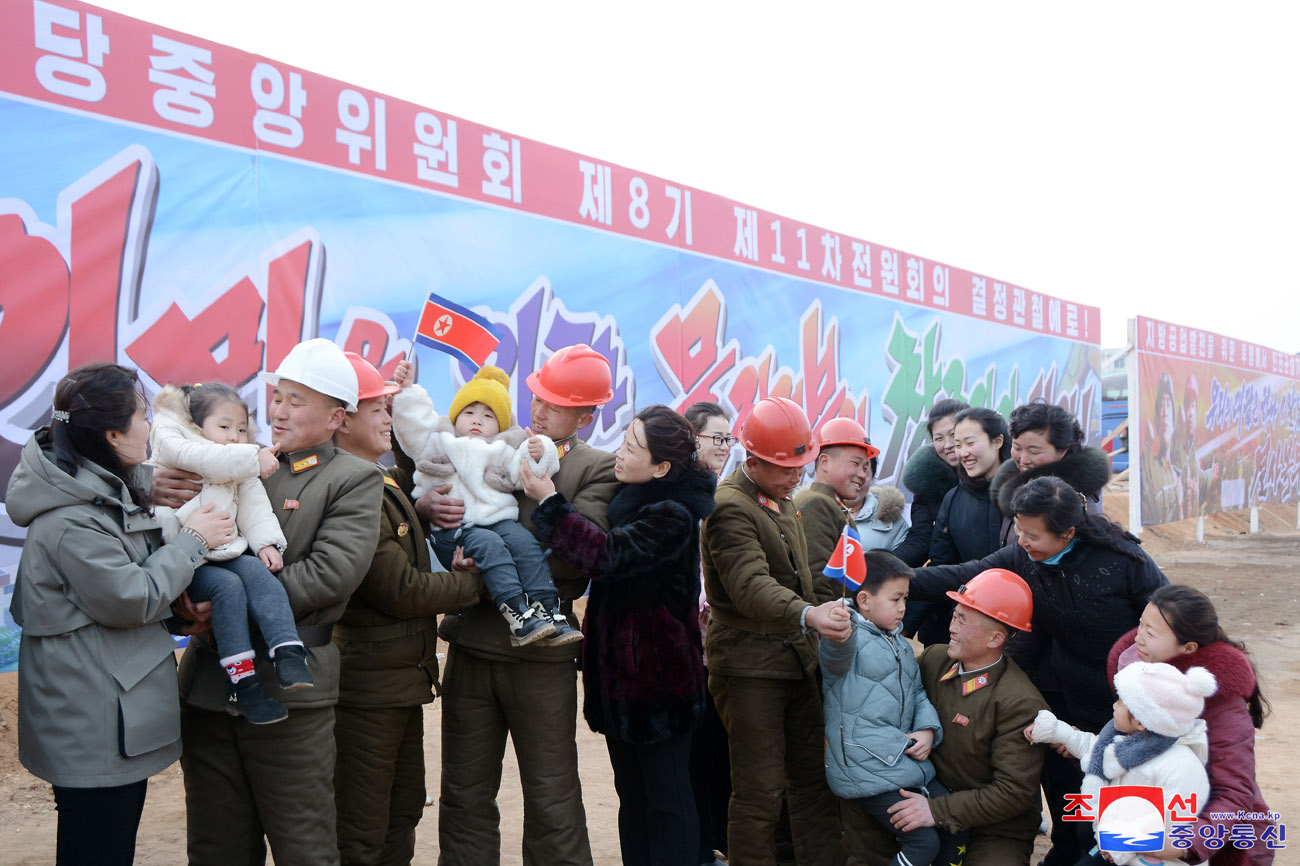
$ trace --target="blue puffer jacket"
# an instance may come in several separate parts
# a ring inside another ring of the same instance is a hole
[[[908,732],[927,729],[935,731],[934,747],[942,741],[942,724],[924,689],[914,653],[899,629],[888,635],[852,610],[853,629],[850,638],[842,644],[827,640],[820,641],[819,656],[823,677],[827,770],[828,787],[839,797],[853,800],[899,789],[925,786],[934,779],[934,768],[929,760],[917,761],[905,754]]]

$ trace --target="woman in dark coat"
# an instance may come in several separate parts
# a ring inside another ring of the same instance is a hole
[[[1044,403],[1032,403],[1017,407],[1010,415],[1009,426],[1012,442],[1010,459],[1004,462],[993,479],[990,492],[1001,512],[1009,518],[1015,517],[1011,503],[1016,492],[1026,483],[1035,478],[1049,475],[1059,477],[1088,498],[1094,510],[1098,510],[1102,488],[1109,482],[1111,473],[1109,455],[1099,449],[1084,445],[1084,431],[1075,416],[1061,407]]]
[[[689,767],[691,733],[701,721],[707,697],[698,620],[699,572],[699,521],[712,512],[716,481],[712,472],[697,461],[694,430],[677,412],[658,404],[641,410],[628,428],[616,456],[615,474],[623,484],[608,505],[608,532],[580,515],[549,481],[520,469],[525,493],[539,502],[532,519],[545,546],[592,582],[583,625],[584,715],[593,731],[605,734],[620,803],[619,823],[623,864],[690,864],[697,855],[698,824],[691,791]]]
[[[1010,439],[1005,420],[996,412],[988,408],[977,407],[964,410],[956,416],[954,431],[958,461],[958,483],[945,495],[935,519],[929,559],[933,565],[949,565],[975,560],[993,553],[1006,544],[1010,536],[1011,521],[1002,515],[992,500],[989,491],[991,479],[1010,452]],[[923,620],[915,622],[916,638],[926,646],[948,642],[948,627],[955,604],[945,597],[934,604]]]
[[[1062,717],[1081,728],[1097,733],[1113,715],[1113,698],[1106,670],[1107,656],[1115,641],[1136,625],[1151,593],[1169,581],[1132,536],[1110,521],[1087,511],[1082,496],[1058,477],[1042,477],[1025,484],[1013,500],[1018,541],[980,559],[962,564],[918,569],[911,583],[910,597],[936,599],[987,568],[1005,568],[1023,577],[1033,591],[1034,609],[1031,634],[1019,635],[1009,651],[1022,667],[1033,667],[1039,656],[1055,671],[1062,686],[1065,704]]]
[[[956,454],[955,419],[959,413],[969,408],[968,404],[952,399],[945,399],[934,403],[927,420],[927,429],[934,447],[922,447],[910,457],[903,472],[903,484],[913,495],[910,513],[910,528],[902,543],[891,552],[910,566],[919,567],[928,561],[935,517],[945,496],[958,483],[956,467],[960,464]]]

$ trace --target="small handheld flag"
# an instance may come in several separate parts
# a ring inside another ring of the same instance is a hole
[[[481,315],[441,297],[434,293],[430,293],[422,311],[416,331],[415,342],[451,355],[477,370],[482,367],[495,349],[499,342],[492,329],[491,323]]]
[[[866,578],[867,567],[859,535],[855,529],[846,525],[843,530],[840,539],[823,572],[826,576],[841,583],[850,591],[857,592]]]

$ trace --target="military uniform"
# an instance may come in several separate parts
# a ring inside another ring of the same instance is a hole
[[[442,690],[442,776],[439,815],[440,865],[500,863],[500,816],[496,804],[507,734],[515,741],[524,798],[523,864],[591,864],[591,853],[577,767],[576,724],[577,698],[576,662],[580,645],[512,647],[504,618],[489,599],[456,616],[445,616],[439,634],[450,643]],[[613,471],[614,455],[586,445],[575,436],[556,442],[561,466],[552,479],[557,489],[583,515],[607,529],[606,506],[619,485]],[[565,604],[584,592],[587,582],[555,558],[550,558],[552,577]],[[531,518],[535,503],[521,495],[519,521],[535,533]]]
[[[845,595],[844,584],[827,577],[822,572],[836,548],[845,526],[856,527],[856,520],[831,486],[822,482],[815,482],[795,497],[795,504],[800,513],[800,519],[807,544],[808,560],[812,575],[814,592],[818,603],[840,598]]]
[[[995,665],[964,674],[958,673],[957,663],[948,658],[946,645],[926,648],[919,660],[922,680],[943,726],[943,744],[930,754],[939,780],[953,792],[928,801],[937,828],[955,833],[970,830],[971,836],[962,866],[1028,866],[1041,819],[1038,785],[1046,747],[1029,743],[1023,733],[1047,704],[1022,670],[1006,654]],[[862,822],[845,823],[851,850],[873,852],[854,862],[884,864],[896,846],[885,829]]]
[[[805,538],[794,503],[770,498],[746,475],[742,465],[718,486],[715,509],[702,526],[702,554],[705,588],[712,611],[706,638],[710,688],[729,736],[733,784],[728,831],[728,853],[732,862],[746,864],[775,864],[775,828],[780,815],[782,791],[786,792],[796,856],[800,864],[834,864],[844,861],[834,800],[826,784],[823,755],[823,722],[814,637],[801,631],[801,612],[815,600]]]
[[[436,614],[467,608],[479,598],[483,586],[476,574],[433,571],[423,526],[409,497],[413,485],[410,469],[386,469],[377,548],[369,570],[334,629],[333,642],[340,652],[341,672],[335,727],[337,762],[334,777],[339,849],[343,866],[381,864],[392,866],[411,863],[414,854],[415,828],[422,817],[426,799],[424,753],[423,705],[432,702],[438,675]]]
[[[383,482],[378,467],[326,444],[281,456],[281,469],[263,483],[287,541],[283,569],[276,575],[285,587],[309,660],[315,687],[286,693],[279,690],[272,665],[262,650],[257,661],[258,674],[267,691],[291,710],[288,719],[275,725],[255,726],[225,713],[228,679],[208,638],[192,640],[181,662],[183,766],[185,779],[190,866],[234,866],[265,863],[264,835],[270,843],[277,866],[338,864],[333,786],[334,764],[334,710],[339,688],[339,652],[330,642],[331,629],[374,557]]]

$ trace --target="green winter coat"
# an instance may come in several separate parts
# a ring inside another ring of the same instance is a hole
[[[778,679],[800,679],[812,675],[818,663],[814,635],[801,633],[802,610],[815,603],[812,576],[808,563],[808,551],[798,511],[791,500],[776,501],[766,496],[745,473],[742,465],[718,485],[713,513],[703,522],[701,533],[704,584],[711,612],[706,638],[706,649],[710,674]]]
[[[27,529],[11,605],[13,617],[23,630],[19,653],[18,737],[20,762],[34,775],[60,787],[116,787],[146,779],[177,760],[181,750],[174,640],[163,623],[171,614],[170,604],[186,589],[201,558],[197,539],[186,532],[164,545],[157,520],[134,503],[122,481],[96,464],[85,462],[72,477],[55,465],[48,428],[42,428],[26,444],[7,488],[6,507],[11,520]]]
[[[554,647],[537,645],[518,647],[511,646],[507,624],[494,603],[489,599],[457,615],[444,617],[439,634],[450,643],[477,656],[497,661],[575,662],[581,649],[578,643]],[[556,488],[578,512],[602,528],[608,529],[606,506],[620,485],[613,472],[614,454],[589,446],[575,436],[555,443],[560,449],[569,444],[569,451],[560,459],[560,468],[552,478]],[[553,579],[562,600],[570,601],[585,593],[588,582],[556,557],[547,557]],[[537,503],[520,493],[517,497],[519,501],[519,522],[532,533],[537,533],[530,517]]]
[[[331,707],[337,702],[339,682],[339,653],[327,636],[330,626],[340,618],[349,599],[369,568],[376,548],[383,483],[379,467],[336,448],[331,441],[319,446],[280,456],[280,470],[262,482],[288,542],[284,555],[284,568],[275,575],[285,588],[296,622],[308,648],[308,661],[315,683],[313,688],[285,692],[279,689],[271,661],[259,652],[256,664],[261,683],[272,696],[288,707]],[[225,711],[228,679],[208,639],[191,640],[180,666],[181,695],[186,705],[210,711]]]
[[[846,525],[856,527],[855,519],[843,505],[833,488],[822,482],[814,482],[809,488],[799,493],[795,499],[807,545],[808,561],[813,579],[814,592],[818,603],[840,598],[845,595],[845,585],[824,575],[824,568],[834,552]]]
[[[411,472],[398,468],[386,470],[377,548],[368,571],[334,629],[333,641],[341,656],[340,706],[389,708],[412,706],[432,702],[438,674],[436,615],[474,605],[484,588],[477,574],[433,570],[424,528],[409,497],[413,485]]]

